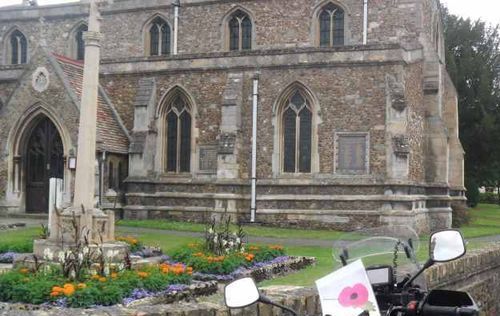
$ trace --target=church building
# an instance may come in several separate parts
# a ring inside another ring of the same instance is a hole
[[[126,219],[167,219],[202,222],[213,216],[231,216],[232,220],[286,227],[317,227],[348,230],[385,225],[409,225],[422,232],[451,226],[452,204],[464,202],[463,149],[459,140],[457,94],[445,67],[445,51],[440,2],[436,0],[115,0],[102,7],[96,158],[95,168],[96,202],[101,208],[114,210]],[[89,9],[88,1],[42,6],[27,0],[21,5],[0,7],[0,216],[49,212],[49,178],[61,178],[63,205],[70,205],[73,197],[83,73]]]

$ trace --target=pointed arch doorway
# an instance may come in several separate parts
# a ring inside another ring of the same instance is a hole
[[[48,117],[43,116],[34,126],[27,140],[24,158],[25,156],[26,194],[26,213],[47,213],[49,200],[49,179],[54,177],[63,179],[64,175],[64,152],[62,139],[56,127]]]

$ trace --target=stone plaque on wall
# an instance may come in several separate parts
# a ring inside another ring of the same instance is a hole
[[[336,133],[336,154],[335,152],[336,159],[336,173],[345,174],[368,174],[368,134],[364,133],[354,133],[350,134],[346,133]]]
[[[217,171],[217,165],[218,147],[216,146],[200,146],[199,163],[199,171],[205,173],[216,173]]]

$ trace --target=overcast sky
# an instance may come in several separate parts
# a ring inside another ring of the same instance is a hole
[[[500,24],[500,0],[473,0],[475,1],[467,0],[442,0],[440,1],[448,7],[451,13],[465,17],[469,17],[473,19],[480,18],[488,22],[495,24]],[[37,0],[40,5],[68,2],[73,2],[79,0]],[[0,6],[16,4],[21,3],[23,0],[0,0]],[[170,0],[165,0],[166,2]]]

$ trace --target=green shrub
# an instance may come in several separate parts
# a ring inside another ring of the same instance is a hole
[[[499,204],[499,199],[498,194],[491,192],[486,192],[484,193],[480,193],[479,196],[479,203],[488,204]]]
[[[467,202],[470,207],[476,207],[479,202],[480,197],[479,188],[478,184],[473,180],[466,180],[465,185],[467,191],[466,192]]]
[[[464,225],[469,224],[471,220],[471,217],[469,209],[462,203],[452,203],[452,227],[456,228],[460,228]]]
[[[30,240],[23,240],[8,242],[7,240],[5,241],[0,241],[0,253],[12,252],[21,253],[29,253],[33,251],[33,239],[28,239]]]

